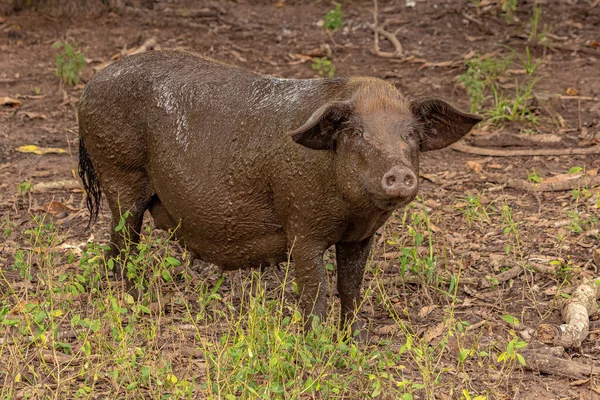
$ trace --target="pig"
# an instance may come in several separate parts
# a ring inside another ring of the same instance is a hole
[[[149,210],[157,229],[176,229],[176,237],[194,256],[228,270],[274,265],[293,259],[300,296],[300,306],[306,316],[325,317],[327,308],[324,251],[335,245],[338,289],[342,323],[365,337],[357,315],[363,273],[372,248],[374,235],[395,211],[415,199],[419,185],[419,156],[424,152],[443,148],[465,136],[481,117],[459,111],[439,98],[406,99],[394,86],[380,79],[365,77],[314,79],[286,79],[260,75],[185,51],[154,51],[126,57],[101,71],[85,85],[78,107],[79,135],[79,171],[87,196],[91,222],[97,218],[103,191],[112,215],[111,256],[116,257],[124,246],[124,236],[137,243],[145,210]],[[131,212],[124,229],[116,233],[115,228],[124,210]]]

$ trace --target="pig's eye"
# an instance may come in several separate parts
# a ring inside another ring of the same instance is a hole
[[[355,137],[363,137],[363,131],[360,129],[356,129],[352,131],[352,136]]]

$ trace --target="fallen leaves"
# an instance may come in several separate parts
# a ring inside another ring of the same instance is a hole
[[[8,97],[0,97],[0,105],[1,105],[5,107],[16,108],[20,106],[21,102],[18,100]]]
[[[40,155],[51,154],[65,154],[69,153],[65,150],[60,148],[45,148],[39,147],[35,145],[24,145],[17,148],[16,151],[23,153],[31,153]]]
[[[566,89],[565,93],[569,96],[574,96],[578,95],[578,90],[575,88],[570,87]]]

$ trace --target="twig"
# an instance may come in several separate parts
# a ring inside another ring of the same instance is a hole
[[[502,283],[515,278],[519,276],[523,272],[523,268],[519,265],[513,267],[508,270],[494,276],[490,279],[484,278],[480,280],[479,285],[479,289],[485,289],[491,287],[492,283]]]
[[[582,47],[576,46],[578,47],[572,47],[565,44],[553,43],[548,46],[548,47],[552,49],[556,49],[564,51],[573,52],[580,52],[591,55],[596,56],[600,56],[600,51],[596,50],[592,48]]]
[[[500,149],[480,148],[464,144],[459,142],[449,146],[454,150],[466,153],[480,155],[502,157],[525,156],[548,156],[571,155],[579,155],[600,154],[600,146],[595,146],[584,148],[544,149],[521,149],[517,150],[507,149]]]
[[[374,0],[374,10],[373,14],[374,20],[373,26],[371,27],[374,32],[374,47],[373,51],[377,56],[385,58],[401,58],[403,55],[403,49],[402,45],[395,35],[387,31],[378,25],[378,1]],[[393,52],[389,52],[381,51],[379,44],[379,34],[385,37],[393,45],[395,50]]]
[[[470,15],[463,11],[462,16],[469,21],[474,23],[475,24],[480,28],[483,33],[488,35],[493,33],[485,24],[476,18]]]
[[[589,330],[589,318],[598,312],[597,300],[600,296],[600,278],[580,285],[572,294],[571,298],[564,302],[561,314],[564,324],[558,326],[550,324],[541,324],[537,329],[537,338],[544,344],[566,347],[580,347],[583,341],[587,337]]]

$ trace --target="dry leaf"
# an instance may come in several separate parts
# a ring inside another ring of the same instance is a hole
[[[576,96],[578,94],[578,90],[576,88],[572,88],[570,87],[566,89],[566,95],[572,96]]]
[[[1,97],[0,100],[0,104],[3,106],[7,107],[16,108],[20,106],[21,102],[18,100],[7,97]]]
[[[483,167],[480,163],[473,161],[467,161],[467,164],[466,162],[467,167],[477,173],[479,173],[482,171]]]
[[[425,306],[419,310],[418,315],[420,318],[424,318],[428,315],[434,310],[440,306],[437,305],[428,305],[430,306]]]
[[[398,325],[396,324],[391,324],[389,325],[385,325],[374,329],[374,332],[378,335],[382,336],[383,335],[389,335],[394,333],[398,331],[399,329]]]
[[[440,322],[426,331],[423,336],[423,340],[425,343],[429,343],[434,339],[440,336],[444,332],[445,328],[445,324],[444,322]]]
[[[75,211],[77,211],[73,209],[60,202],[56,201],[52,201],[48,203],[47,203],[42,206],[42,210],[47,211],[51,214],[54,215],[60,213],[70,213]]]
[[[32,153],[40,155],[49,154],[53,153],[56,154],[66,154],[67,152],[66,150],[59,148],[43,148],[33,145],[23,145],[25,146],[21,146],[16,149],[18,152],[27,153]]]
[[[593,250],[593,259],[597,267],[600,268],[600,248]]]
[[[0,24],[2,24],[6,22],[6,19],[4,17],[0,16]]]

